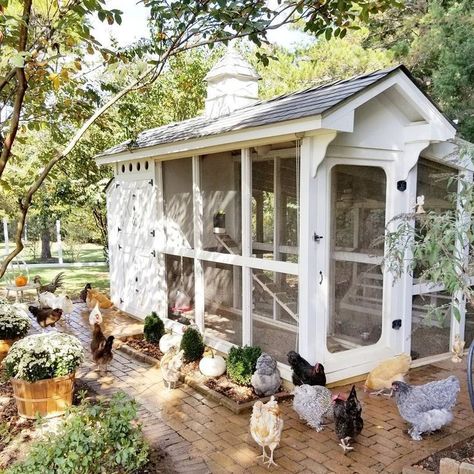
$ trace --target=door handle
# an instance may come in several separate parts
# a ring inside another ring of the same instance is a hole
[[[318,243],[320,242],[320,241],[323,237],[324,236],[318,235],[315,231],[313,234],[313,240]]]
[[[319,284],[321,285],[323,281],[323,272],[321,271],[319,272],[320,276],[320,279]]]

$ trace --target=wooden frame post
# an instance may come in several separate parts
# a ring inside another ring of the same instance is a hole
[[[242,210],[242,257],[251,257],[252,253],[252,165],[249,147],[241,150],[241,156]],[[244,264],[242,267],[242,344],[252,344],[252,312],[253,306],[252,283],[252,269]]]
[[[318,222],[324,222],[327,217],[323,207],[318,205],[318,195],[323,197],[322,203],[326,202],[326,187],[317,188],[317,170],[326,155],[327,148],[336,135],[335,131],[325,131],[314,136],[304,137],[301,142],[300,171],[300,219],[299,238],[300,246],[299,261],[299,352],[312,363],[322,359],[326,342],[325,311],[326,301],[324,291],[327,291],[327,275],[323,274],[326,265],[321,261],[324,256],[324,249],[316,247],[323,244],[312,239],[314,234],[321,231],[317,229]]]
[[[195,251],[202,250],[203,232],[203,206],[201,188],[201,167],[200,156],[192,156],[192,163],[193,191],[193,229],[194,247]],[[195,322],[199,328],[202,334],[204,334],[205,326],[205,285],[202,261],[194,257],[194,271],[195,293],[194,302]]]
[[[473,171],[460,171],[457,190],[458,195],[457,204],[457,215],[459,220],[457,224],[464,230],[461,231],[462,239],[456,241],[456,250],[457,256],[463,263],[463,267],[467,268],[469,261],[469,243],[467,239],[467,233],[470,227],[472,218],[464,209],[464,201],[460,198],[463,188],[464,182],[468,182],[472,183],[473,175]],[[453,296],[453,303],[459,312],[460,320],[457,320],[453,310],[451,317],[450,350],[452,351],[456,335],[459,335],[461,342],[465,337],[466,309],[466,301],[461,291],[457,291]]]
[[[156,291],[158,292],[158,312],[162,318],[168,318],[168,297],[167,284],[166,261],[165,254],[160,251],[166,247],[166,240],[164,206],[163,170],[162,162],[155,162],[155,171],[156,191],[157,227],[155,235],[154,249],[159,249],[156,254],[158,269],[158,283]]]

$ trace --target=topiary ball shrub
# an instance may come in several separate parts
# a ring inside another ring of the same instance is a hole
[[[251,378],[256,368],[257,359],[259,358],[262,352],[261,348],[257,346],[246,346],[242,347],[232,347],[228,355],[227,362],[227,376],[231,380],[239,385],[250,386],[251,384]]]
[[[200,359],[204,352],[205,347],[204,343],[203,338],[199,330],[193,327],[188,327],[184,333],[181,342],[180,347],[184,352],[184,358],[185,362],[192,362]]]
[[[145,318],[144,327],[144,337],[146,341],[153,343],[158,343],[161,338],[165,333],[165,328],[164,323],[161,318],[157,314],[154,310],[152,313]]]

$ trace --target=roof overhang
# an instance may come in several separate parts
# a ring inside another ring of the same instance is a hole
[[[177,158],[181,157],[240,148],[246,146],[256,146],[270,142],[268,141],[282,142],[299,138],[321,129],[322,120],[320,115],[306,118],[257,127],[244,129],[215,135],[163,144],[125,152],[97,157],[96,162],[100,165],[104,165],[118,162],[136,160],[147,158]]]
[[[442,142],[453,139],[456,134],[456,128],[420,89],[406,68],[401,66],[383,78],[359,92],[342,101],[321,115],[317,115],[260,126],[247,128],[196,138],[166,143],[97,157],[96,162],[100,165],[150,158],[168,159],[229,150],[269,143],[283,142],[318,133],[322,130],[330,130],[340,132],[353,132],[355,110],[372,99],[389,90],[394,90],[414,107],[423,120],[408,124],[405,128],[404,142],[411,143],[419,141]]]

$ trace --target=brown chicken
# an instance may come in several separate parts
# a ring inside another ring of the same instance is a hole
[[[43,285],[41,283],[41,279],[38,275],[34,277],[33,281],[38,288],[40,293],[46,292],[55,293],[55,291],[63,286],[63,282],[64,272],[59,272],[56,276],[50,283]]]
[[[92,352],[93,360],[98,366],[100,371],[104,370],[107,374],[107,368],[108,364],[112,361],[113,357],[112,347],[114,340],[114,336],[108,336],[104,343],[100,344],[96,350]]]
[[[63,313],[62,309],[58,308],[54,309],[49,308],[45,308],[41,309],[34,306],[29,306],[29,310],[35,317],[39,325],[43,328],[50,326],[54,327],[56,322],[59,321]]]
[[[80,295],[80,299],[84,302],[86,302],[87,298],[87,295],[88,291],[86,290],[92,289],[92,287],[90,283],[86,283],[86,284],[82,290],[81,289]]]
[[[384,393],[386,390],[390,390],[390,394],[391,396],[392,382],[397,381],[403,381],[405,376],[408,372],[410,367],[411,361],[410,355],[404,353],[384,361],[377,366],[369,373],[365,383],[365,390],[374,390],[373,394],[379,395]]]
[[[102,331],[101,327],[99,323],[95,323],[92,336],[92,340],[90,346],[92,354],[94,354],[97,350],[105,345],[106,341],[106,339]]]
[[[86,303],[89,309],[93,309],[97,302],[100,309],[108,309],[113,306],[113,302],[105,295],[94,289],[87,289]]]

